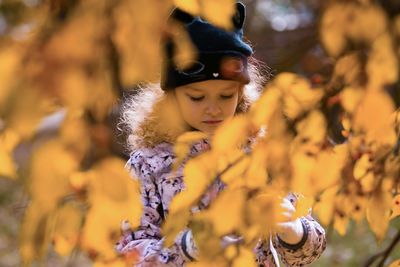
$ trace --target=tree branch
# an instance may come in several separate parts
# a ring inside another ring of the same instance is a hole
[[[384,250],[370,257],[365,264],[364,267],[368,267],[372,265],[375,261],[381,257],[382,257],[381,261],[379,262],[378,267],[382,267],[385,265],[383,265],[386,260],[394,248],[400,240],[400,229],[397,234],[388,247]]]

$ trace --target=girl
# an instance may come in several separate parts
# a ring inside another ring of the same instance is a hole
[[[125,225],[125,237],[115,246],[118,252],[129,255],[135,255],[135,266],[184,266],[186,262],[195,260],[198,252],[194,243],[190,229],[184,229],[178,234],[172,247],[164,248],[160,229],[161,225],[168,213],[168,209],[173,196],[185,188],[182,172],[183,165],[175,172],[171,174],[171,168],[175,158],[173,145],[179,135],[187,131],[201,131],[212,135],[218,126],[238,113],[246,112],[251,103],[255,101],[259,94],[261,86],[264,81],[257,71],[256,64],[249,62],[253,51],[242,39],[242,30],[245,17],[245,8],[243,4],[236,3],[237,12],[233,18],[235,30],[229,33],[217,28],[200,18],[195,18],[188,14],[177,9],[173,13],[171,17],[183,24],[197,50],[197,60],[187,69],[179,71],[173,62],[174,46],[173,41],[166,41],[166,60],[160,85],[143,87],[140,92],[126,103],[123,114],[123,123],[128,127],[131,134],[128,138],[129,147],[132,152],[127,165],[133,176],[140,178],[143,210],[140,228],[130,234],[129,226]],[[279,266],[277,254],[281,255],[281,259],[287,266],[303,266],[318,258],[325,248],[325,237],[323,228],[310,216],[280,224],[280,231],[269,240],[260,240],[254,250],[258,264],[262,266]],[[192,207],[194,212],[206,208],[225,186],[218,178],[208,189],[197,207]],[[205,150],[209,149],[209,141],[205,139],[194,144],[191,148],[188,158],[193,157]],[[282,203],[289,218],[295,210],[292,204],[296,197],[291,193]],[[240,237],[226,236],[221,241],[221,245],[225,247],[242,241]]]

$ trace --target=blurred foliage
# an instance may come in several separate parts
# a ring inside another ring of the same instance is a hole
[[[333,229],[342,236],[346,236],[349,224],[366,220],[378,243],[385,242],[389,225],[399,214],[400,167],[399,148],[400,121],[398,84],[400,47],[400,15],[394,14],[374,1],[338,1],[330,0],[321,7],[319,33],[321,44],[334,67],[329,77],[312,81],[292,73],[281,73],[266,85],[264,93],[248,113],[236,117],[219,129],[214,137],[211,150],[187,162],[184,171],[187,189],[172,200],[169,217],[163,227],[167,246],[179,231],[189,224],[194,230],[194,235],[201,252],[200,262],[193,265],[248,266],[254,264],[252,250],[259,237],[269,235],[281,220],[278,195],[283,196],[289,191],[300,192],[305,196],[297,202],[297,216],[303,216],[312,205],[322,224]],[[25,265],[44,258],[50,247],[64,257],[79,248],[92,258],[95,266],[128,266],[135,261],[134,257],[125,258],[115,253],[113,246],[120,236],[121,221],[127,220],[136,228],[141,214],[138,181],[132,180],[124,169],[124,160],[112,153],[110,146],[111,134],[107,122],[112,108],[127,88],[142,82],[157,81],[162,57],[158,44],[161,38],[170,37],[181,44],[176,64],[184,64],[193,55],[190,43],[179,25],[164,23],[174,4],[195,15],[200,15],[219,26],[229,30],[233,6],[231,0],[221,1],[206,0],[188,1],[123,0],[119,1],[95,0],[78,1],[50,0],[36,1],[2,0],[0,5],[4,30],[0,40],[0,175],[23,185],[30,198],[19,232],[19,253]],[[56,136],[35,147],[29,157],[28,167],[19,166],[13,158],[16,149],[34,139],[43,118],[61,109],[66,113]],[[197,202],[206,188],[218,175],[228,186],[208,209],[194,214],[189,211]],[[223,250],[219,245],[220,236],[233,232],[242,235],[245,242],[235,250]],[[184,159],[191,143],[203,136],[188,133],[177,141],[176,150],[179,159]],[[253,135],[265,127],[266,131],[247,153],[241,149]],[[381,255],[383,263],[388,256]]]

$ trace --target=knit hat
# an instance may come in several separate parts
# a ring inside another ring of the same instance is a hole
[[[191,83],[209,80],[235,80],[245,84],[250,82],[247,66],[247,59],[253,52],[250,46],[242,41],[244,20],[245,20],[245,6],[240,2],[236,2],[236,12],[232,19],[234,27],[233,32],[228,32],[216,27],[199,17],[195,17],[177,8],[172,12],[171,17],[181,22],[188,33],[194,46],[197,50],[197,57],[190,67],[183,70],[179,70],[173,61],[174,47],[172,40],[165,41],[166,56],[161,79],[161,87],[164,91]]]

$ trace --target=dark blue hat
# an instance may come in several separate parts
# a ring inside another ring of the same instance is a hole
[[[242,41],[244,20],[245,20],[245,6],[240,2],[236,2],[236,12],[232,19],[234,27],[233,32],[228,32],[213,25],[199,17],[194,17],[187,13],[179,9],[175,9],[171,14],[171,18],[181,22],[188,33],[194,46],[197,50],[197,57],[190,67],[180,71],[174,63],[173,58],[175,50],[173,41],[170,39],[165,42],[166,55],[163,72],[161,78],[161,89],[166,90],[173,89],[179,86],[185,85],[190,83],[216,79],[229,80],[235,80],[247,84],[250,80],[247,68],[247,59],[253,52],[250,46]]]

